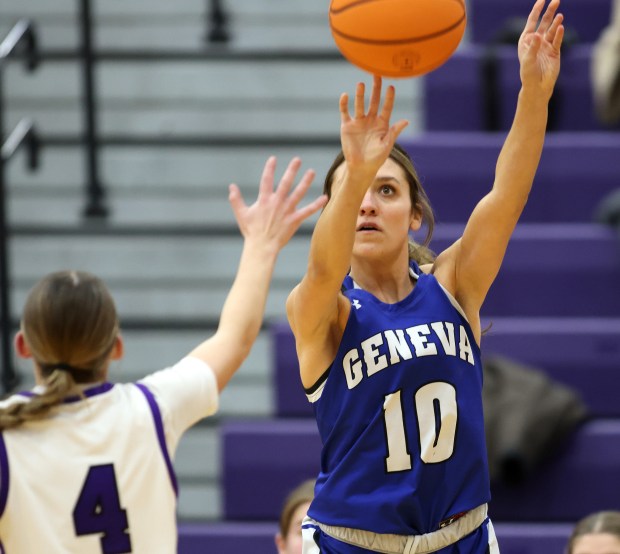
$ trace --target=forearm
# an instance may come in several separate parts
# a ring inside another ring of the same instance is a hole
[[[261,327],[271,279],[279,251],[272,245],[246,239],[244,244],[236,277],[223,306],[217,333],[226,337],[232,337],[236,348],[245,353],[243,357],[247,355],[259,332]]]
[[[308,275],[324,281],[332,278],[338,282],[338,286],[349,268],[351,254],[355,238],[357,220],[362,200],[374,177],[375,172],[349,171],[345,166],[345,172],[334,193],[317,222],[311,240],[309,258]]]
[[[543,147],[548,117],[548,97],[536,90],[521,89],[517,104],[514,121],[503,146],[497,161],[493,194],[504,202],[520,211],[526,203],[539,163]]]

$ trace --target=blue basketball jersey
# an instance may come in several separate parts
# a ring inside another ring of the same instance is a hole
[[[467,320],[457,303],[432,275],[422,274],[414,263],[412,273],[418,279],[413,291],[399,303],[386,304],[355,285],[350,277],[345,278],[343,291],[351,303],[351,312],[334,362],[320,380],[306,393],[314,408],[323,447],[315,494],[308,515],[321,523],[367,530],[378,533],[421,534],[435,531],[452,517],[489,501],[490,493],[482,407],[482,369],[479,349]]]

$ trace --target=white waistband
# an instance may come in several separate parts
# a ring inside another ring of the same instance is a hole
[[[420,535],[414,535],[382,534],[358,529],[326,525],[315,521],[308,517],[304,518],[304,523],[314,523],[326,534],[340,541],[383,554],[426,554],[434,552],[453,544],[479,527],[487,517],[487,503],[469,511],[464,515],[450,524],[436,531]]]

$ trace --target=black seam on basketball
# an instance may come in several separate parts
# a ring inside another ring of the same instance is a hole
[[[350,9],[358,6],[363,4],[381,1],[382,0],[359,0],[350,4],[339,9],[335,9],[330,6],[330,14],[339,14],[345,12]],[[455,1],[465,9],[465,4],[464,0],[453,0]]]
[[[457,22],[450,26],[434,33],[417,37],[413,37],[401,39],[389,40],[368,39],[355,37],[342,32],[332,26],[332,32],[345,39],[360,43],[380,45],[395,45],[419,42],[438,37],[458,27],[466,19],[466,15],[464,14]]]
[[[359,0],[357,1],[352,3],[348,5],[338,9],[333,9],[330,5],[330,13],[335,14],[339,14],[344,12],[350,9],[366,3],[370,3],[379,1],[381,0]]]

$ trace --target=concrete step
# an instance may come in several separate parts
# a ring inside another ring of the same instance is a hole
[[[135,196],[146,197],[151,194],[165,193],[170,196],[175,195],[179,186],[179,196],[191,187],[199,193],[204,193],[204,198],[227,198],[227,185],[234,182],[257,192],[258,184],[265,162],[270,155],[275,155],[279,159],[275,177],[280,177],[292,156],[299,156],[302,160],[302,170],[313,168],[318,173],[314,183],[322,188],[322,178],[339,149],[338,134],[334,133],[334,146],[320,147],[281,146],[227,147],[170,147],[164,148],[113,146],[103,147],[100,152],[101,181],[113,191],[122,190],[134,191]],[[40,168],[35,173],[26,168],[25,153],[20,151],[8,165],[7,178],[10,194],[18,194],[31,186],[36,187],[34,196],[45,190],[54,191],[66,195],[72,193],[79,197],[85,182],[84,153],[78,148],[49,147],[43,149]]]
[[[76,268],[90,271],[105,280],[116,300],[120,317],[211,318],[218,316],[236,272],[241,248],[241,237],[204,238],[200,237],[133,237],[129,240],[118,237],[61,236],[29,237],[14,236],[10,245],[11,261],[12,303],[15,314],[24,301],[28,290],[43,274],[65,268]],[[281,317],[284,313],[285,299],[292,288],[301,278],[306,265],[309,237],[293,237],[278,259],[266,310],[267,317]]]
[[[215,426],[198,425],[189,430],[181,439],[174,462],[174,466],[179,485],[178,512],[178,517],[183,520],[200,519],[220,519],[222,514],[221,495],[219,480],[221,472],[220,463],[220,445],[219,428]]]
[[[338,61],[262,62],[222,62],[205,60],[181,62],[99,62],[96,67],[97,98],[99,109],[97,120],[101,133],[142,133],[163,136],[170,134],[212,134],[216,132],[222,135],[288,133],[298,136],[309,136],[333,133],[337,136],[339,128],[338,99],[342,92],[353,92],[356,83],[361,80],[369,82],[369,76],[347,63]],[[11,129],[21,117],[31,117],[42,133],[79,133],[83,127],[81,74],[79,63],[74,62],[47,62],[31,74],[15,63],[9,64],[6,71],[7,123]],[[406,81],[389,81],[397,87],[398,98],[393,118],[406,118],[412,121],[412,130],[420,129],[421,115],[414,107],[420,104],[421,81],[411,79]]]
[[[159,0],[151,2],[124,2],[120,0],[107,0],[103,2],[91,2],[95,29],[95,39],[100,47],[127,48],[197,48],[205,45],[206,34],[211,25],[208,19],[210,3],[206,0],[181,0],[172,4]],[[221,3],[230,19],[227,28],[230,35],[230,45],[245,47],[279,46],[289,48],[293,45],[297,47],[322,46],[333,43],[329,30],[326,5],[316,2],[303,2],[299,0],[256,1],[238,0],[228,0]],[[62,0],[55,1],[53,12],[44,0],[23,0],[19,4],[3,7],[5,14],[0,23],[0,36],[4,35],[14,21],[22,17],[32,18],[39,25],[42,44],[48,48],[75,48],[80,40],[76,22],[78,4],[72,1]]]

